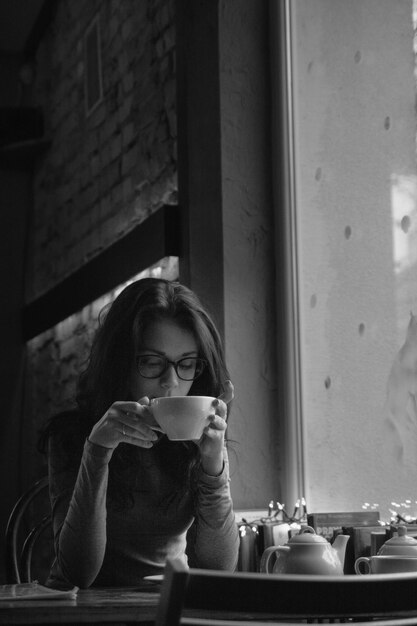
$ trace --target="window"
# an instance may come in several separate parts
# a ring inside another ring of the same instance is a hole
[[[393,3],[389,0],[332,1],[316,0],[283,1],[275,10],[275,83],[285,86],[281,94],[277,88],[275,105],[277,158],[275,163],[278,230],[284,252],[278,262],[279,271],[285,270],[286,391],[285,412],[287,431],[286,502],[305,495],[310,511],[342,511],[377,506],[385,520],[394,508],[417,516],[415,481],[417,467],[417,307],[415,236],[417,229],[417,181],[415,163],[415,131],[412,2]]]

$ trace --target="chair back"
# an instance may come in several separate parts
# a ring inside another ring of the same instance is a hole
[[[47,477],[43,477],[31,486],[17,501],[9,517],[5,535],[6,580],[8,584],[30,582],[34,579],[32,569],[35,551],[35,547],[40,545],[47,532],[52,537],[51,515],[49,506],[48,489],[49,482]],[[47,513],[40,518],[36,510],[41,504],[44,514],[46,501]],[[50,548],[46,557],[51,560],[53,551],[51,541],[47,541]]]
[[[410,618],[404,624],[417,623],[417,574],[321,576],[273,575],[248,572],[229,572],[194,569],[189,569],[177,560],[168,560],[165,571],[155,626],[200,625],[220,626],[226,619],[229,626],[240,624],[247,620],[269,620],[274,619],[293,623],[318,622],[345,622],[352,619],[358,621],[395,619],[392,623],[399,624],[399,618]],[[377,621],[378,626],[384,622]]]

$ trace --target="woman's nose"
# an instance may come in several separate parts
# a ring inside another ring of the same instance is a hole
[[[173,365],[169,364],[168,368],[164,373],[161,378],[161,386],[168,389],[171,388],[179,386],[179,380],[177,374]]]

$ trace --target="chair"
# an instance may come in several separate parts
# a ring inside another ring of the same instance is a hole
[[[45,507],[42,497],[45,501],[48,490],[48,477],[43,477],[32,485],[17,501],[9,517],[5,535],[5,543],[6,575],[7,583],[11,584],[32,581],[32,564],[35,545],[40,544],[40,539],[48,529],[51,530],[51,515],[49,509],[49,498],[48,501],[48,513],[37,523],[30,522],[31,528],[27,531],[27,518],[31,511],[31,507],[36,508],[35,499]]]
[[[241,572],[232,573],[197,569],[189,569],[177,560],[169,560],[166,565],[156,619],[155,626],[235,626],[267,624],[293,624],[323,622],[339,623],[354,620],[356,626],[372,620],[377,626],[417,626],[417,574],[323,576],[275,575]]]

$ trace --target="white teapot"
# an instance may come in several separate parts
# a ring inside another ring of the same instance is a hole
[[[382,545],[377,554],[379,556],[402,556],[417,557],[417,540],[407,534],[407,530],[406,526],[399,526],[397,530],[398,536],[395,536],[388,540]]]
[[[343,575],[346,546],[350,535],[338,535],[332,545],[323,537],[316,534],[313,528],[307,526],[302,528],[298,534],[293,536],[285,545],[271,546],[265,550],[261,558],[260,568],[261,572],[279,574],[337,575]],[[276,554],[275,564],[271,559]]]

